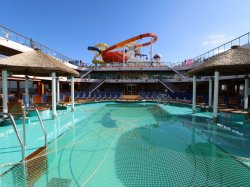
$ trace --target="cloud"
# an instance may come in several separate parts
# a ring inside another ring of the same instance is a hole
[[[217,34],[209,36],[207,40],[205,40],[202,44],[205,46],[213,46],[218,45],[224,42],[225,42],[225,34]]]

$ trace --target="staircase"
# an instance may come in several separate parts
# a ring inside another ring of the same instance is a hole
[[[80,78],[82,79],[90,73],[95,69],[95,67],[91,67],[86,73],[82,74]]]
[[[104,79],[102,80],[101,80],[98,82],[93,83],[86,89],[89,93],[90,94],[94,91],[104,83],[105,83],[106,80]]]
[[[180,73],[180,72],[169,66],[168,67],[168,68],[175,72],[177,74],[182,78],[187,78],[185,76]]]
[[[164,81],[161,79],[159,79],[158,82],[160,83],[173,93],[180,91],[179,90],[177,87],[175,87],[173,83],[168,82]]]

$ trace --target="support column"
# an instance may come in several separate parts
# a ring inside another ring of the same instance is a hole
[[[192,112],[195,113],[196,109],[196,76],[193,76],[193,92],[192,107]]]
[[[56,73],[54,72],[52,72],[52,118],[55,119],[57,115],[56,110]]]
[[[6,112],[7,114],[8,110],[8,105],[7,107],[8,99],[8,82],[7,78],[8,74],[7,70],[2,70],[2,84],[3,100],[3,112]]]
[[[29,83],[28,76],[25,76],[25,103],[26,101],[25,107],[29,107]]]
[[[248,108],[248,78],[245,78],[244,94],[244,109],[247,110]]]
[[[209,108],[213,107],[212,106],[212,78],[210,75],[209,80]]]
[[[60,97],[60,81],[58,76],[57,78],[57,102],[59,105]]]
[[[218,103],[219,87],[219,72],[217,71],[215,71],[214,78],[214,98],[213,113],[213,119],[214,123],[217,123],[218,119]]]
[[[71,79],[71,111],[74,111],[74,76],[72,76]]]

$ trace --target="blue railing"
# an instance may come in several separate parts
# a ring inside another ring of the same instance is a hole
[[[61,60],[69,62],[73,62],[74,61],[73,59],[66,56],[46,46],[35,41],[31,38],[29,38],[16,32],[5,27],[1,25],[0,26],[0,36],[5,38],[6,40],[10,40],[18,43],[31,48],[37,48],[41,50],[42,52],[54,57]]]

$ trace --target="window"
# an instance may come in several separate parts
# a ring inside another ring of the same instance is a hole
[[[221,90],[223,91],[227,91],[227,85],[223,85],[225,84],[221,85]]]

